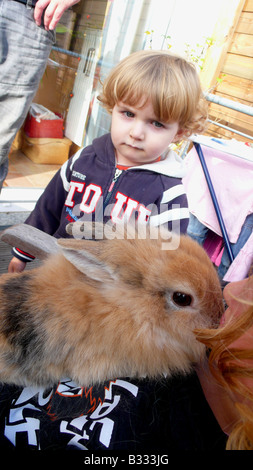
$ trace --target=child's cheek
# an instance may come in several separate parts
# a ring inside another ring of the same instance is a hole
[[[234,348],[246,350],[252,350],[253,352],[253,327],[252,327],[238,339],[235,341],[230,345],[229,344],[229,348]],[[253,367],[253,359],[251,360],[249,360]]]

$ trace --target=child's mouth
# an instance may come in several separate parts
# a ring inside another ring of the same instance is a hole
[[[141,150],[143,149],[139,147],[132,144],[126,144],[127,146],[133,149],[137,150]]]

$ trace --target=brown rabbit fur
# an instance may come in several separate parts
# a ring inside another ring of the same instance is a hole
[[[3,274],[0,279],[1,298],[0,315],[0,381],[25,385],[38,385],[49,386],[66,376],[70,377],[83,387],[102,381],[119,377],[140,377],[147,376],[152,378],[175,373],[188,373],[194,363],[199,362],[205,354],[205,347],[195,339],[194,328],[215,327],[223,310],[222,296],[218,278],[210,260],[202,248],[186,236],[181,236],[179,248],[172,250],[161,250],[163,238],[152,239],[147,235],[146,239],[118,239],[94,241],[90,240],[62,239],[58,241],[61,251],[49,257],[39,268],[18,274]],[[190,305],[181,305],[185,298]]]

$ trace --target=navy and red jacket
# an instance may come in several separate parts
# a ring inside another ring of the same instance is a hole
[[[52,179],[38,201],[34,209],[25,222],[57,238],[67,238],[66,227],[70,222],[87,220],[92,221],[105,222],[110,219],[115,223],[125,220],[129,220],[133,217],[139,221],[157,226],[163,225],[171,230],[176,223],[180,225],[179,232],[185,234],[188,224],[189,214],[186,194],[180,178],[184,176],[182,160],[173,151],[169,151],[166,158],[151,164],[146,164],[125,169],[117,168],[114,149],[110,134],[107,134],[94,140],[92,144],[85,148],[81,149],[62,166]],[[14,247],[13,252],[14,256],[24,261],[30,261],[34,257]]]

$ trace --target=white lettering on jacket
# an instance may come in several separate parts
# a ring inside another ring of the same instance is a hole
[[[95,211],[95,209],[100,198],[102,194],[102,190],[101,187],[94,184],[91,184],[86,187],[80,206],[80,211],[89,214]],[[90,199],[89,203],[86,202]]]
[[[116,202],[112,206],[110,203],[111,211],[111,218],[114,223],[125,221],[129,221],[134,211],[138,211],[138,221],[142,223],[146,223],[151,213],[151,211],[137,201],[119,192],[118,191],[115,197]],[[70,181],[70,188],[65,202],[65,206],[73,208],[75,203],[73,199],[76,191],[80,193],[84,192],[81,203],[79,207],[80,211],[89,214],[93,213],[97,206],[98,202],[102,195],[102,190],[100,186],[94,184],[90,184],[85,187],[85,183]]]

